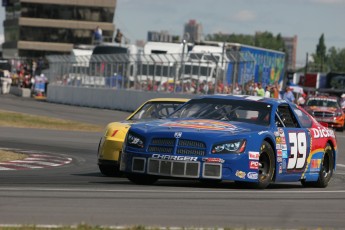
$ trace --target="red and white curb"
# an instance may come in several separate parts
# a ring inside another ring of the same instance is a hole
[[[60,156],[54,156],[50,155],[40,154],[29,153],[27,158],[26,158],[22,160],[16,160],[4,162],[0,162],[0,171],[9,170],[20,170],[33,169],[37,169],[60,166],[68,164],[72,162],[72,158]]]

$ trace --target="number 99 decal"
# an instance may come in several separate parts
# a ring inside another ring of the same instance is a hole
[[[306,133],[302,132],[298,132],[300,133],[289,133],[290,153],[287,169],[301,169],[304,167],[307,157],[307,140]]]

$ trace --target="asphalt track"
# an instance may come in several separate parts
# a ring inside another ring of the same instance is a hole
[[[232,183],[222,183],[213,187],[204,185],[195,181],[173,180],[163,180],[152,186],[141,186],[130,183],[126,178],[104,177],[99,173],[96,163],[96,150],[101,133],[93,132],[76,132],[0,127],[0,148],[9,148],[72,158],[72,162],[63,166],[40,169],[9,171],[0,171],[0,224],[70,225],[84,223],[92,225],[113,226],[126,226],[141,225],[159,227],[204,227],[219,228],[226,227],[292,229],[315,229],[319,227],[323,229],[345,229],[345,133],[337,133],[339,151],[337,171],[328,187],[324,189],[304,188],[298,183],[274,184],[264,190],[239,189]],[[124,119],[129,113],[124,112],[46,103],[17,97],[0,95],[0,109],[23,112],[105,125],[111,121]]]

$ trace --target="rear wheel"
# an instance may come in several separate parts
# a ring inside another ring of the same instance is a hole
[[[322,161],[320,167],[319,177],[317,181],[308,182],[304,180],[301,181],[302,185],[306,187],[316,187],[323,188],[327,187],[330,180],[333,174],[334,165],[333,152],[332,148],[328,143],[324,149],[324,153]]]
[[[127,174],[127,178],[132,182],[136,184],[145,185],[149,185],[153,184],[158,181],[158,178],[154,176],[149,175],[137,174]]]

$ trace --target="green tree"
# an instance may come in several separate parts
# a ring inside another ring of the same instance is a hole
[[[275,37],[272,33],[265,31],[267,32],[257,33],[254,35],[232,34],[220,34],[222,33],[214,34],[210,34],[206,36],[206,40],[211,41],[229,42],[233,43],[237,43],[265,48],[270,49],[284,51],[285,49],[285,45],[283,40],[280,34],[276,35]]]
[[[328,51],[327,56],[327,66],[328,66],[330,71],[335,72],[345,72],[345,48],[341,49],[336,49],[335,47],[331,47]]]
[[[322,34],[319,39],[319,41],[316,47],[316,53],[312,55],[314,60],[314,63],[313,63],[316,69],[322,72],[326,71],[326,65],[325,65],[327,61],[326,50],[326,48],[324,34]]]

